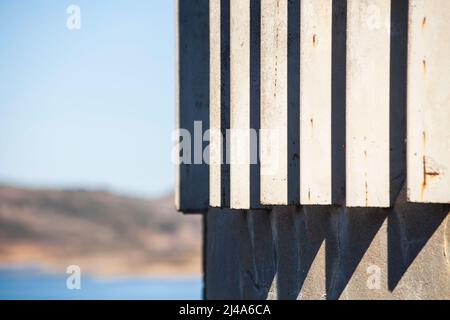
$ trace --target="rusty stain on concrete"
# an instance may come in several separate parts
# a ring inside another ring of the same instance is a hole
[[[365,181],[365,206],[368,207],[369,205],[369,196],[368,183],[369,182]]]
[[[423,167],[423,180],[422,184],[421,193],[422,199],[424,198],[424,194],[428,184],[428,182],[432,180],[432,179],[440,176],[440,172],[432,168],[430,168],[427,157],[424,155],[422,159]]]
[[[424,17],[422,21],[422,28],[425,28],[427,24],[427,17]]]
[[[426,146],[426,131],[422,132],[422,140],[424,152],[424,154],[422,158],[422,166],[423,176],[421,190],[421,195],[422,201],[424,198],[424,194],[428,185],[429,182],[433,179],[439,177],[441,173],[430,165],[430,162],[425,154]]]

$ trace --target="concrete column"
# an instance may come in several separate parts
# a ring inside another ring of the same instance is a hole
[[[230,159],[231,163],[230,168],[230,202],[231,208],[238,209],[246,209],[250,208],[250,149],[251,145],[250,140],[250,16],[250,0],[230,0],[230,82],[230,92],[231,96],[230,103],[230,109],[231,113],[230,117],[231,123]]]
[[[207,144],[203,139],[204,132],[209,129],[209,0],[176,0],[176,6],[176,94],[176,128],[189,135],[183,134],[183,138],[177,146],[183,157],[189,160],[176,166],[175,202],[177,209],[186,213],[204,212],[209,206],[209,168],[203,157],[203,151]],[[180,155],[176,154],[176,158]]]
[[[347,31],[347,72],[346,129],[346,202],[348,207],[390,207],[390,181],[389,158],[390,151],[389,132],[390,92],[389,88],[390,78],[390,23],[391,1],[381,0],[348,0]]]
[[[332,160],[331,131],[332,99],[332,0],[301,0],[301,40],[300,45],[301,49],[300,70],[300,196],[301,204],[317,204],[321,205],[332,204]]]
[[[261,0],[261,7],[261,203],[271,205],[288,205],[288,83],[288,0]]]
[[[413,202],[438,203],[450,203],[450,86],[449,82],[450,68],[450,2],[446,0],[410,0],[410,6],[408,51],[408,148],[407,157],[408,179],[408,199]]]

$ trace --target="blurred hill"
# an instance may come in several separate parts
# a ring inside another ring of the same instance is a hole
[[[201,273],[201,220],[199,216],[185,216],[175,211],[172,195],[158,199],[148,200],[121,196],[106,192],[20,189],[0,185],[0,266],[21,265],[32,265],[60,271],[73,264],[80,266],[84,272],[100,275],[197,275]]]

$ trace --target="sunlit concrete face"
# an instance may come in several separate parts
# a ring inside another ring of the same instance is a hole
[[[230,138],[230,156],[231,160],[230,173],[230,203],[232,208],[241,209],[246,209],[250,208],[250,127],[250,20],[251,16],[250,11],[250,0],[230,0],[230,82],[230,126],[232,131]]]
[[[221,0],[211,0],[209,8],[210,16],[210,124],[211,128],[210,145],[210,190],[210,205],[214,207],[218,207],[222,206],[222,176],[221,171],[223,159],[222,158],[223,151],[222,136],[222,85],[221,52],[222,48],[221,41],[221,24],[227,22],[222,22],[221,15]]]
[[[418,0],[411,0],[410,5],[410,24],[408,62],[408,149],[407,158],[408,180],[408,199],[413,202],[440,203],[450,203],[450,88],[449,84],[450,66],[450,16],[450,2],[443,0],[434,1]]]
[[[261,128],[266,134],[261,134],[261,204],[288,205],[288,161],[287,157],[288,143],[288,101],[287,97],[288,47],[288,0],[261,0],[261,92]]]
[[[389,141],[390,53],[390,13],[391,5],[390,1],[380,0],[349,0],[347,15],[347,56],[346,123],[346,205],[352,207],[390,207]]]
[[[331,133],[332,125],[331,120],[332,106],[331,102],[332,86],[332,0],[302,0],[301,4],[300,81],[300,189],[300,201],[304,204],[314,204],[323,205],[332,204],[332,158]]]

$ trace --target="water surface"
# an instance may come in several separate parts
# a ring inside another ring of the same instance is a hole
[[[33,268],[0,268],[0,300],[12,300],[23,299],[30,300],[41,299],[45,300],[52,299],[62,300],[85,299],[89,300],[94,299],[106,300],[113,299],[162,300],[196,300],[201,299],[202,291],[202,281],[200,277],[184,278],[158,278],[136,277],[108,278],[103,279],[85,275],[82,275],[81,282],[81,290],[71,290],[67,289],[66,282],[68,275],[63,273],[59,274],[51,274],[43,272]]]

